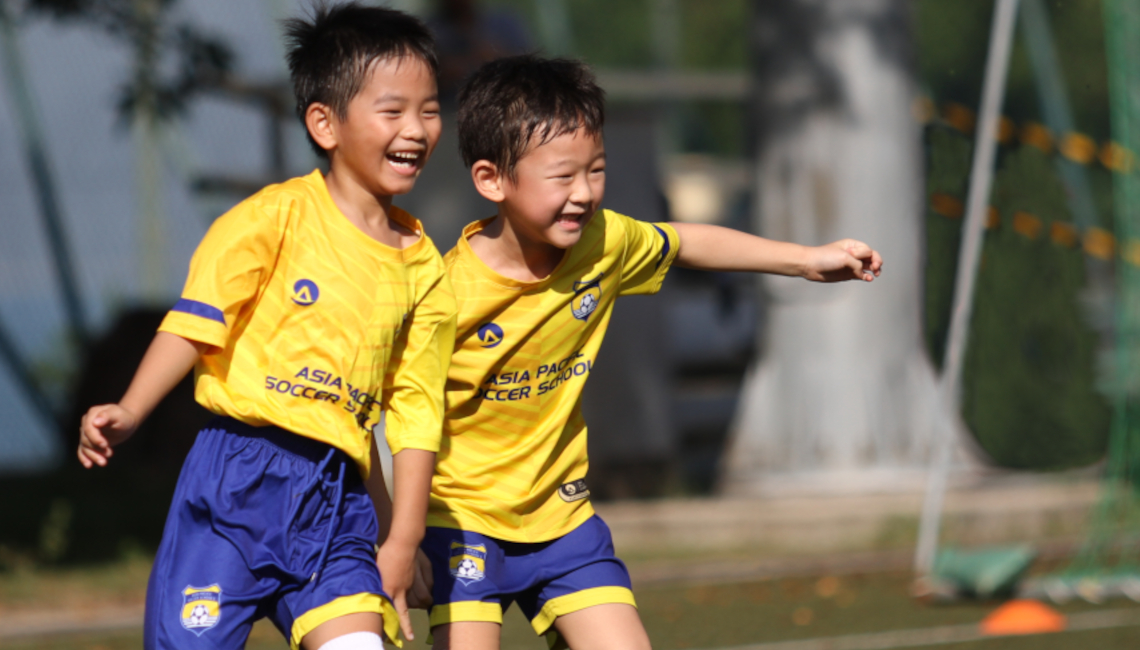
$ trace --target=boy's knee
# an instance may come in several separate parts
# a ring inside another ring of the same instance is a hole
[[[337,637],[321,645],[318,650],[384,650],[384,646],[380,636],[372,632],[354,632]]]

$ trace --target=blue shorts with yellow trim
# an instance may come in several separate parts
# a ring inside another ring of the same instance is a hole
[[[429,526],[421,547],[432,562],[434,583],[430,623],[432,627],[448,623],[481,621],[501,623],[504,610],[516,602],[539,636],[551,632],[555,618],[595,605],[617,603],[635,605],[628,571],[623,563],[615,557],[610,529],[596,514],[567,535],[551,541],[539,543],[509,542],[467,531]]]
[[[328,620],[353,612],[382,613],[387,634],[395,640],[398,621],[376,568],[374,547],[378,529],[373,505],[352,460],[331,446],[273,427],[252,427],[228,418],[216,418],[200,432],[182,470],[148,586],[144,633],[145,649],[225,650],[243,648],[254,621],[268,616],[296,650],[305,634]]]

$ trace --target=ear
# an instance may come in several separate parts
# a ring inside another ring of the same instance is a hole
[[[306,110],[304,122],[311,137],[324,150],[331,151],[337,147],[338,143],[337,122],[333,110],[327,105],[313,102]]]
[[[504,184],[508,181],[500,174],[496,165],[486,160],[479,160],[474,163],[471,168],[472,179],[476,189],[481,196],[495,203],[500,203],[505,199]]]

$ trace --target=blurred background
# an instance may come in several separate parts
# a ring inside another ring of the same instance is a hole
[[[1107,499],[1101,476],[1130,481],[1140,450],[1127,424],[1117,317],[1140,253],[1121,226],[1137,204],[1118,199],[1135,174],[1134,155],[1114,125],[1109,86],[1113,63],[1111,3],[1140,12],[1127,0],[1021,0],[1017,15],[961,387],[960,422],[942,407],[940,388],[994,5],[991,0],[394,0],[388,4],[426,19],[439,39],[445,126],[442,142],[414,192],[395,201],[420,218],[442,253],[452,247],[465,223],[494,213],[474,191],[456,150],[453,95],[466,73],[497,56],[533,51],[583,58],[608,92],[606,207],[643,220],[714,223],[810,245],[852,236],[871,243],[887,260],[884,275],[872,285],[810,285],[800,280],[672,270],[660,294],[621,301],[587,392],[592,492],[634,574],[653,642],[661,648],[708,647],[977,622],[993,601],[928,609],[910,599],[910,568],[935,439],[953,435],[952,467],[940,534],[946,547],[1034,543],[1034,574],[1061,573],[1074,556],[1100,567],[1135,560],[1140,534],[1131,500]],[[74,458],[79,416],[90,405],[119,399],[165,311],[177,300],[192,252],[214,218],[265,185],[318,167],[294,113],[278,23],[310,5],[288,0],[0,0],[0,550],[0,647],[133,647],[145,578],[183,457],[208,414],[194,403],[187,379],[104,471],[83,473]],[[1137,628],[1103,625],[1079,633],[1081,646],[1135,647]],[[1108,593],[1065,606],[1074,622]],[[538,646],[516,624],[504,645]],[[1013,640],[963,640],[970,647],[1020,647]],[[1024,647],[1073,647],[1073,635]],[[272,636],[256,632],[250,646],[278,647]],[[87,612],[67,624],[50,610]],[[1122,504],[1122,520],[1095,515]],[[911,646],[887,639],[875,648]]]

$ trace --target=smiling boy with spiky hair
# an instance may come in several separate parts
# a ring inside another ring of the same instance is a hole
[[[78,456],[85,467],[103,466],[173,386],[195,367],[195,399],[218,416],[200,433],[184,465],[148,587],[144,643],[147,649],[243,648],[254,620],[269,616],[296,650],[383,650],[382,634],[396,641],[398,628],[413,637],[406,605],[414,580],[443,408],[442,393],[454,337],[455,302],[439,255],[417,220],[392,205],[392,196],[409,192],[440,137],[434,44],[420,21],[399,12],[351,3],[318,9],[311,20],[288,20],[289,60],[299,115],[316,150],[329,161],[329,169],[266,188],[215,221],[196,251],[182,296],[167,316],[120,403],[92,407],[83,418]],[[384,410],[387,442],[394,453],[395,502],[385,490],[372,432]]]

